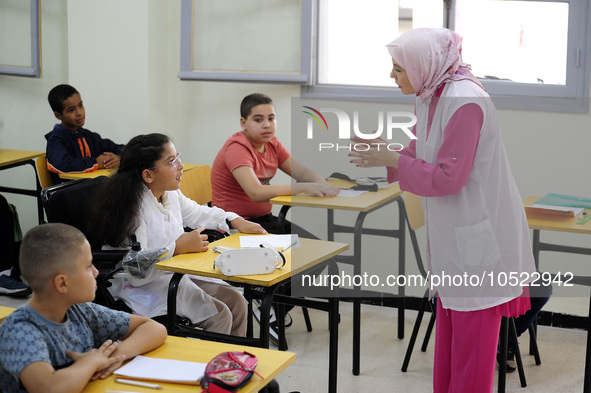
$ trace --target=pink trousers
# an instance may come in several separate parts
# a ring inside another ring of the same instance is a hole
[[[491,393],[493,388],[497,349],[501,319],[501,316],[496,313],[494,308],[476,311],[463,312],[445,309],[441,306],[441,302],[437,302],[435,351],[433,383],[434,393]]]

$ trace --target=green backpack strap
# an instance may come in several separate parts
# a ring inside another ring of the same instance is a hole
[[[14,242],[17,243],[22,241],[23,237],[17,210],[15,206],[14,205],[9,203],[8,205],[13,219],[13,228]]]

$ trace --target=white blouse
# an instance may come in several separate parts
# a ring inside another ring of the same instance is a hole
[[[135,234],[143,250],[156,250],[166,247],[169,251],[166,258],[173,256],[176,239],[183,234],[185,227],[196,228],[215,229],[230,232],[226,220],[231,221],[239,217],[237,214],[225,211],[219,208],[199,205],[194,201],[184,196],[180,190],[164,192],[161,204],[146,186],[138,214],[138,225]],[[154,269],[146,278],[141,279],[133,277],[113,279],[113,284],[109,290],[115,299],[122,299],[136,313],[150,318],[166,314],[167,310],[166,306],[168,286],[172,273],[162,271]],[[191,319],[194,324],[207,319],[217,314],[217,310],[210,297],[191,280],[192,276],[184,275],[180,282],[177,297],[177,314]],[[202,280],[213,280],[203,277],[193,277]],[[221,280],[215,280],[221,284],[226,284]]]

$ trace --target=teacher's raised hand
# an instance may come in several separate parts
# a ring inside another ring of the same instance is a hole
[[[353,136],[351,139],[356,145],[349,154],[350,162],[354,164],[358,167],[363,167],[367,168],[372,167],[398,167],[398,161],[400,154],[396,151],[388,149],[389,143],[380,137],[373,139],[362,139],[357,136]]]

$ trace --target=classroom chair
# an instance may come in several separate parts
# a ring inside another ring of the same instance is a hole
[[[503,317],[501,323],[499,342],[500,343],[499,366],[498,389],[498,393],[504,393],[506,384],[506,365],[509,333],[511,335],[514,345],[515,356],[521,385],[523,388],[527,385],[516,333],[514,318],[507,318]],[[418,268],[423,278],[428,277],[423,263],[420,250],[416,236],[416,230],[420,229],[424,224],[424,215],[421,198],[414,194],[405,191],[405,203],[407,222],[410,237]],[[431,316],[429,322],[421,348],[421,352],[425,352],[434,326],[436,317],[434,303],[428,300],[429,290],[427,289],[421,301],[418,312],[402,366],[401,371],[406,372],[408,367],[421,324],[424,313],[428,305],[431,309]],[[532,347],[532,351],[535,358],[536,365],[541,364],[534,327],[530,326],[528,330]]]
[[[128,311],[122,303],[115,302],[106,289],[110,285],[105,277],[114,270],[116,265],[126,254],[128,250],[102,250],[102,242],[93,235],[93,227],[90,221],[91,201],[98,188],[107,179],[106,175],[91,179],[84,179],[62,183],[42,189],[42,203],[49,223],[63,223],[71,225],[83,232],[90,243],[93,257],[93,263],[99,272],[97,279],[97,296],[94,302],[113,308]]]
[[[47,166],[46,154],[36,159],[36,165],[38,180],[40,184],[42,189],[49,187],[54,185],[53,180]]]
[[[405,192],[404,199],[408,231],[418,268],[422,277],[426,279],[427,273],[425,269],[416,235],[416,231],[424,226],[424,216],[421,198],[413,193]],[[435,309],[433,303],[428,300],[429,290],[427,288],[421,300],[417,316],[409,342],[401,370],[406,373],[409,364],[413,349],[415,344],[425,311],[430,307],[431,315],[426,333],[420,350],[425,353],[435,322]]]
[[[37,158],[35,162],[37,176],[37,180],[39,184],[41,190],[49,187],[54,185],[53,179],[50,172],[47,167],[46,155],[45,154],[42,156]],[[40,223],[45,223],[46,221],[44,216],[40,218]],[[40,214],[43,215],[43,213],[41,210]],[[41,198],[41,195],[38,196]]]
[[[180,189],[184,195],[202,205],[211,205],[212,198],[211,175],[211,167],[208,165],[201,165],[183,173],[181,180]]]

